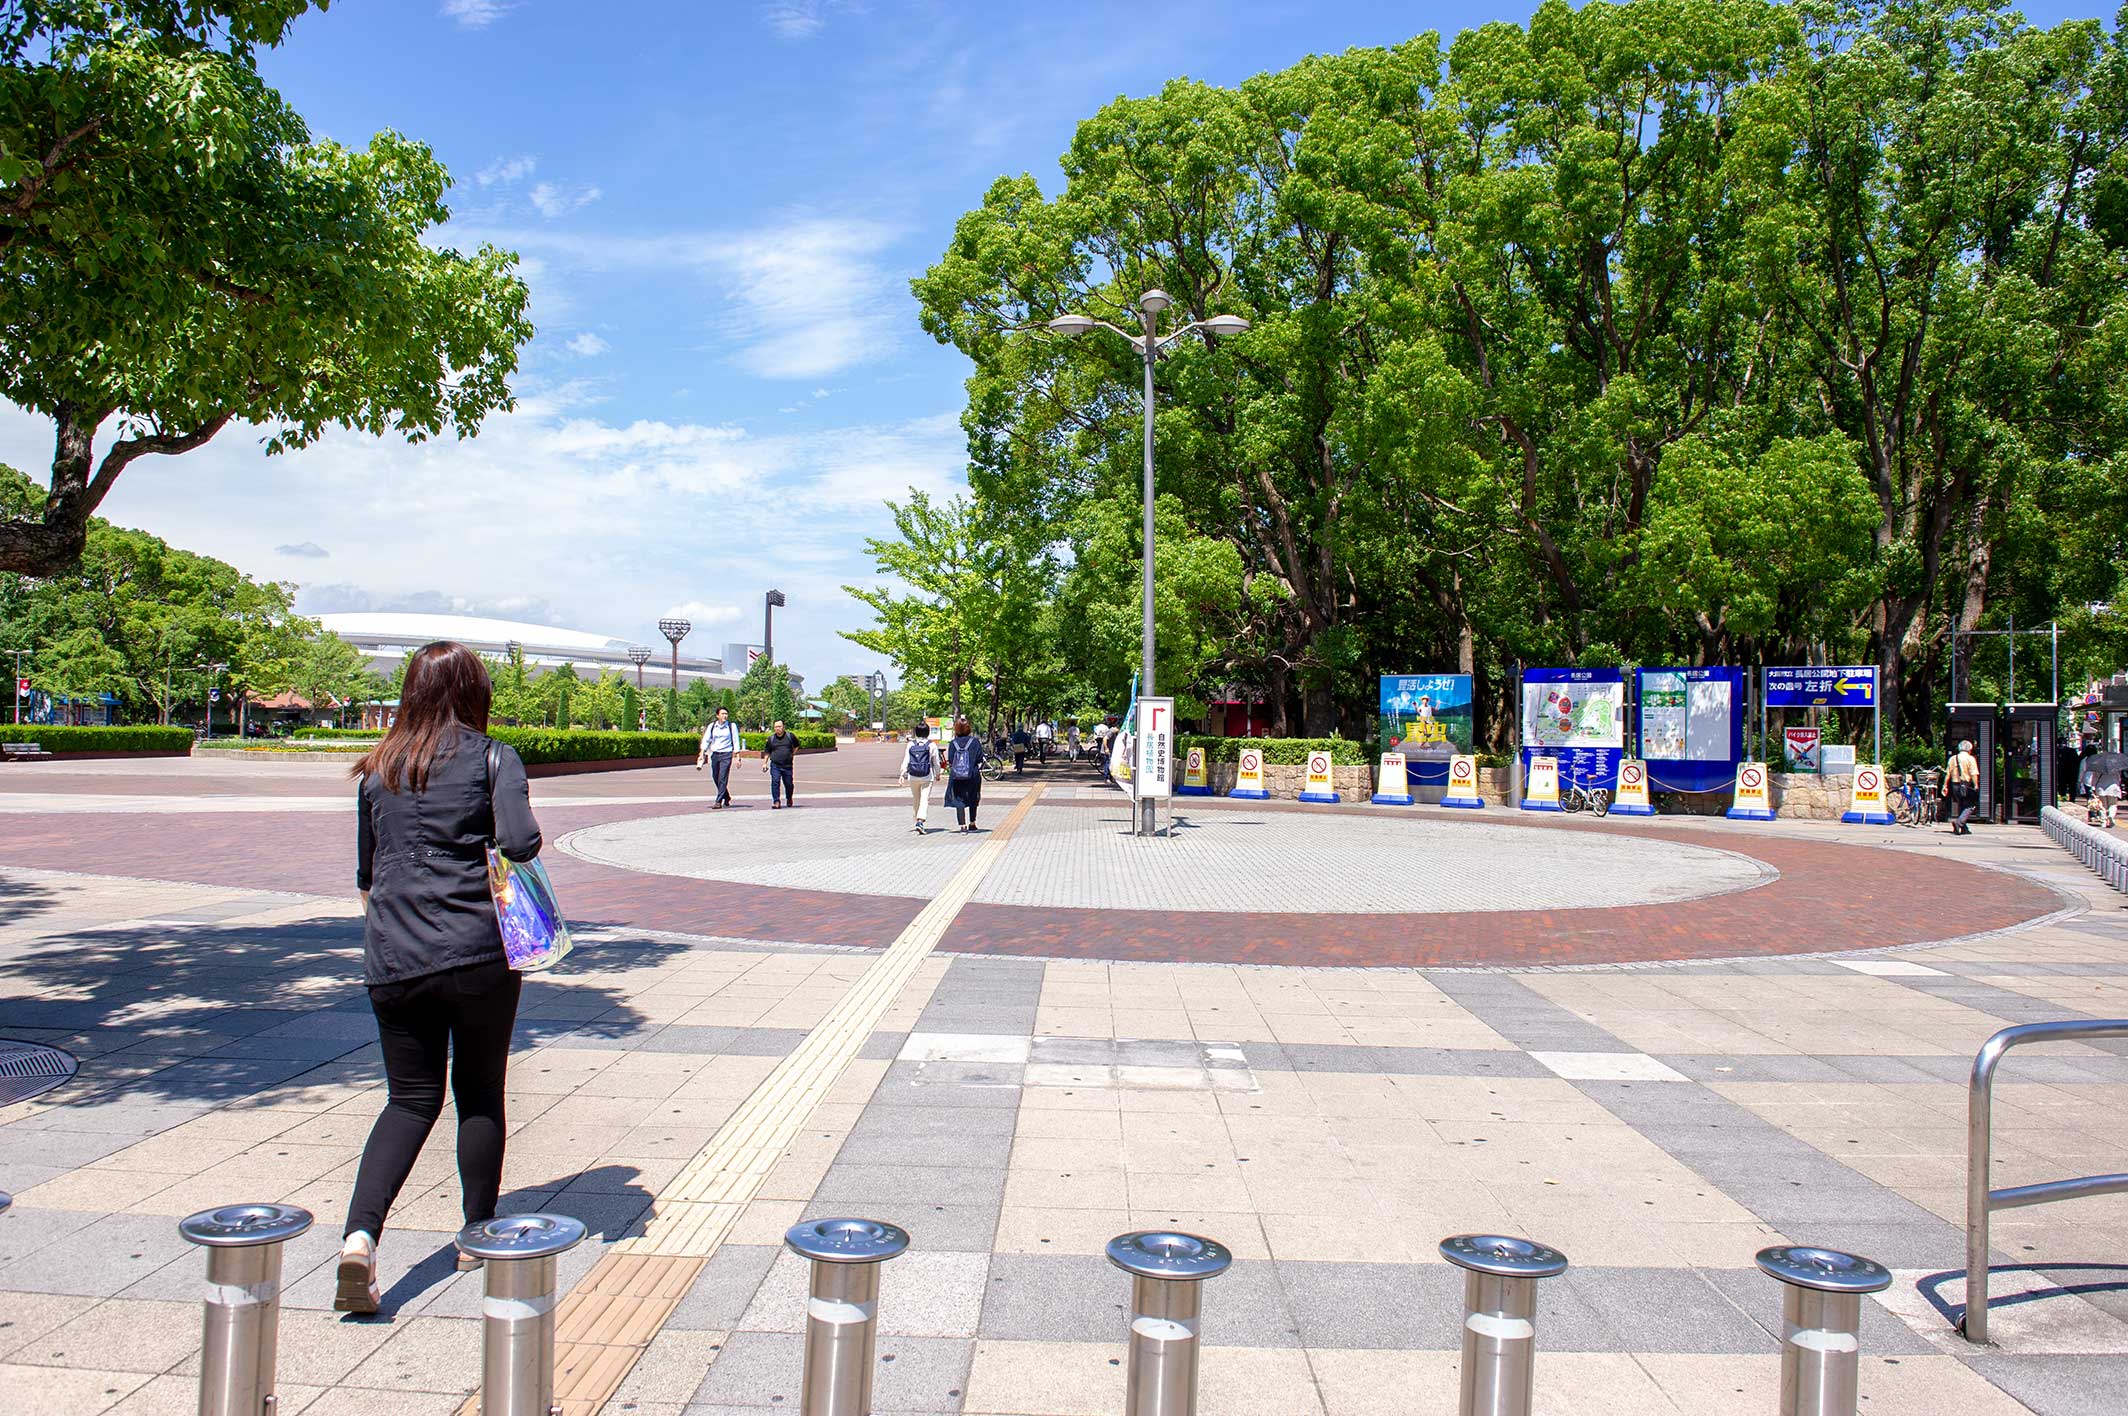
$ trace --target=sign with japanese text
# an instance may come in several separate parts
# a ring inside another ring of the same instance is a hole
[[[1168,798],[1173,795],[1172,756],[1174,729],[1174,703],[1172,698],[1147,698],[1138,699],[1134,743],[1133,783],[1139,799]]]

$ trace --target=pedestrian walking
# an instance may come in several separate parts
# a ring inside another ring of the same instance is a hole
[[[1035,734],[1038,753],[1040,762],[1046,766],[1055,737],[1055,729],[1053,723],[1045,718],[1037,723]]]
[[[787,730],[783,720],[777,720],[772,725],[764,750],[764,769],[770,777],[772,811],[786,805],[795,807],[794,766],[798,745],[797,736]]]
[[[377,1246],[387,1216],[442,1110],[447,1071],[457,1117],[456,1156],[466,1225],[495,1217],[506,1145],[505,1074],[522,979],[508,964],[489,888],[486,849],[491,842],[512,862],[530,861],[541,851],[541,833],[530,808],[525,769],[516,750],[487,737],[493,686],[481,658],[461,643],[432,642],[408,660],[398,715],[381,740],[353,766],[358,787],[357,882],[364,908],[364,973],[387,1081],[387,1100],[368,1137],[356,1174],[337,1272],[336,1310],[359,1313],[378,1311]],[[479,1263],[461,1254],[462,1271]]]
[[[973,733],[968,718],[956,719],[954,737],[946,746],[947,784],[944,803],[955,810],[957,831],[972,833],[977,829],[976,818],[980,803],[982,784],[981,768],[985,760],[985,748],[980,738]]]
[[[1075,763],[1080,757],[1082,741],[1081,729],[1078,722],[1074,721],[1069,724],[1067,732],[1067,755],[1069,760]]]
[[[715,786],[715,797],[711,810],[720,810],[730,805],[729,778],[732,763],[737,753],[743,749],[743,738],[726,709],[719,707],[703,732],[698,752],[697,771],[709,764]]]
[[[899,781],[911,789],[915,833],[921,835],[927,830],[930,793],[937,776],[937,763],[928,723],[919,720],[911,729],[911,741],[906,745]]]
[[[1979,803],[1980,768],[1970,740],[1960,740],[1957,752],[1947,761],[1944,791],[1952,810],[1951,833],[1955,835],[1971,834],[1969,819]]]
[[[1024,723],[1014,728],[1010,738],[1015,775],[1024,775],[1024,765],[1029,754],[1031,743],[1029,733]]]

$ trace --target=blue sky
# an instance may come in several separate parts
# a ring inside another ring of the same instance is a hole
[[[941,252],[955,220],[998,174],[1032,172],[1052,191],[1075,124],[1114,95],[1148,93],[1178,74],[1226,84],[1314,53],[1527,15],[1532,5],[1349,3],[910,3],[846,0],[344,0],[302,20],[263,68],[321,136],[355,144],[388,127],[432,143],[456,179],[450,240],[490,240],[522,253],[539,329],[516,382],[521,406],[474,440],[422,446],[341,434],[290,458],[264,459],[253,430],[231,430],[202,452],[134,465],[103,512],[267,577],[300,581],[305,610],[463,608],[658,642],[655,620],[678,608],[699,625],[690,650],[758,636],[762,591],[784,588],[777,647],[811,682],[880,665],[835,633],[864,619],[839,586],[872,579],[862,542],[889,529],[882,498],[961,484],[961,358],[922,334],[906,284]],[[0,458],[29,470],[49,461],[49,429],[11,409],[0,415]],[[2043,23],[2092,8],[2046,3],[2025,8]]]

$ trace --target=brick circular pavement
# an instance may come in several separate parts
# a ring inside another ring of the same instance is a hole
[[[1759,862],[1729,850],[1598,832],[1529,832],[1507,824],[1447,819],[1442,815],[1314,815],[1288,811],[1192,813],[1169,837],[1150,840],[1131,835],[1129,818],[1110,809],[1041,806],[1020,826],[972,897],[976,903],[1051,909],[1306,915],[1325,911],[1376,915],[1597,909],[1676,902],[1760,886],[1773,874]],[[562,839],[561,849],[586,861],[649,873],[776,887],[924,898],[937,894],[980,838],[939,831],[918,838],[898,812],[828,805],[741,821],[727,814],[640,818],[584,829]]]

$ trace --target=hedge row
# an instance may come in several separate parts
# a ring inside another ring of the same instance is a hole
[[[383,729],[344,729],[329,727],[303,727],[293,731],[289,736],[296,739],[334,739],[367,741],[379,739],[383,736]]]
[[[514,747],[527,764],[598,761],[690,756],[698,752],[699,734],[692,733],[633,732],[497,727],[491,728],[491,736]],[[834,748],[837,739],[830,732],[800,732],[795,734],[802,748]],[[742,738],[748,750],[760,750],[766,743],[767,733],[744,733]]]
[[[1190,735],[1178,735],[1175,741],[1175,757],[1184,761],[1190,748],[1204,747],[1207,763],[1235,763],[1243,747],[1261,750],[1265,765],[1303,766],[1309,752],[1328,751],[1335,765],[1362,766],[1373,758],[1368,744],[1357,740],[1337,738],[1246,738]]]
[[[195,737],[191,729],[179,726],[86,727],[0,723],[0,743],[32,742],[51,752],[190,752]]]

